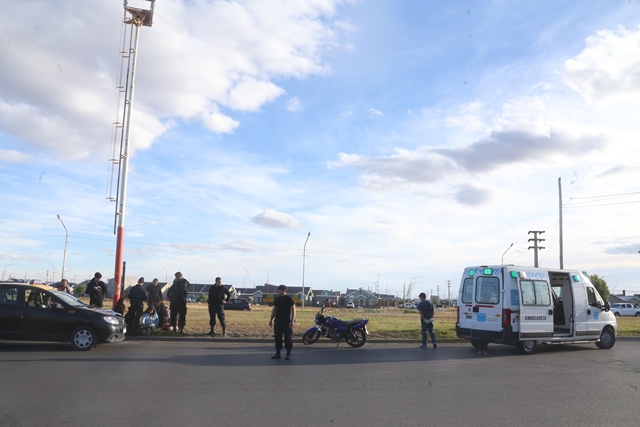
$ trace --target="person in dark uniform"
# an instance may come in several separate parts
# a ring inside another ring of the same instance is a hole
[[[105,283],[101,280],[102,276],[100,272],[96,272],[93,279],[88,283],[87,287],[85,292],[89,295],[90,299],[90,305],[101,308],[103,307],[103,302],[106,295],[106,287]]]
[[[128,296],[130,303],[130,307],[132,319],[132,331],[133,335],[137,335],[140,327],[140,320],[144,310],[144,302],[148,300],[148,295],[144,285],[144,277],[140,277],[137,284],[132,287],[129,291]]]
[[[162,291],[160,286],[159,285],[159,280],[155,277],[152,282],[146,289],[148,296],[148,301],[147,299],[148,306],[153,306],[157,298],[163,299],[162,298]]]
[[[227,336],[227,327],[225,319],[224,306],[229,300],[231,296],[229,290],[222,285],[220,277],[216,277],[214,285],[210,287],[208,297],[208,304],[210,319],[210,330],[208,335],[215,335],[216,315],[222,327],[222,335]]]
[[[167,293],[167,296],[170,301],[170,322],[172,330],[176,332],[176,324],[180,333],[184,333],[184,328],[186,324],[187,302],[187,294],[190,283],[184,278],[181,272],[176,272],[174,281]]]
[[[271,359],[281,359],[281,350],[283,346],[283,335],[284,337],[284,346],[286,350],[286,360],[291,360],[291,351],[293,346],[292,337],[292,328],[295,321],[296,312],[295,303],[291,297],[286,294],[288,288],[284,285],[279,285],[278,290],[279,296],[275,298],[270,318],[269,325],[274,327],[275,346],[276,352]]]

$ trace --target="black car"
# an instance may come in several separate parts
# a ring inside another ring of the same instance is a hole
[[[251,310],[251,304],[247,299],[239,298],[231,298],[224,306],[225,310],[240,310],[247,311]]]
[[[89,306],[69,294],[52,289],[48,286],[17,283],[0,283],[0,339],[14,340],[69,342],[76,350],[89,350],[99,343],[112,342],[119,342],[125,339],[126,327],[123,317],[111,310]]]

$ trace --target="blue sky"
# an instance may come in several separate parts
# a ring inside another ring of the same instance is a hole
[[[302,284],[303,248],[308,232],[304,281],[314,289],[366,288],[401,295],[411,281],[413,297],[422,291],[446,295],[448,280],[454,294],[464,266],[497,263],[533,264],[529,230],[544,230],[540,266],[559,267],[559,177],[562,181],[564,265],[604,276],[613,292],[640,291],[639,157],[640,8],[637,1],[525,1],[303,0],[187,1],[157,0],[153,26],[141,28],[134,102],[124,252],[128,275],[164,279],[180,269],[191,282],[210,283],[219,275],[227,285],[250,286],[266,283]],[[0,1],[0,175],[4,208],[0,223],[0,264],[6,277],[60,278],[65,235],[58,213],[69,231],[65,276],[80,282],[100,270],[106,278],[114,275],[114,204],[108,200],[123,10],[122,1]]]

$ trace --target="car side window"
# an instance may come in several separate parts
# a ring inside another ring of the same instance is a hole
[[[15,287],[9,287],[7,288],[3,288],[0,292],[0,304],[4,304],[17,305],[18,293],[18,289]]]

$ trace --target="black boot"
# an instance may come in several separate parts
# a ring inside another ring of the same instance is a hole
[[[280,351],[276,351],[276,353],[270,358],[275,359],[281,359]]]

